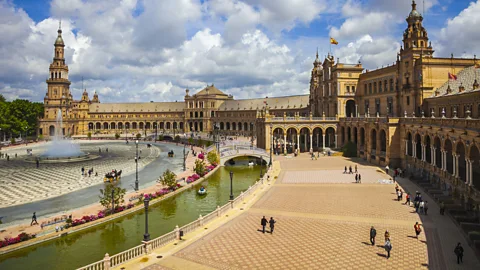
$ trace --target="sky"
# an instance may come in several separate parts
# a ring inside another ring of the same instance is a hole
[[[0,0],[0,93],[10,100],[19,98],[42,102],[47,89],[48,69],[53,57],[53,46],[61,19],[72,95],[79,100],[84,88],[91,96],[97,91],[101,102],[114,102],[183,101],[187,87],[193,94],[211,84],[238,99],[303,94],[308,93],[311,70],[317,48],[322,61],[330,51],[341,63],[362,63],[365,68],[370,70],[393,64],[401,44],[402,34],[406,27],[406,19],[411,9],[411,0],[138,0]],[[437,56],[474,57],[480,41],[480,32],[476,30],[480,22],[480,1],[444,0],[419,0],[416,9],[424,15],[424,23]],[[328,38],[333,37],[340,43],[331,47]]]

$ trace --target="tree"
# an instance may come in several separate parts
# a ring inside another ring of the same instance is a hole
[[[198,159],[195,160],[195,165],[194,169],[195,173],[199,175],[200,176],[204,176],[206,173],[206,168],[204,160]]]
[[[344,158],[345,157],[357,157],[357,148],[356,144],[350,141],[346,143],[342,149]]]
[[[159,141],[163,141],[164,139],[164,135],[159,135],[158,138]]]
[[[141,134],[139,133],[137,133],[136,136],[137,139],[140,139],[141,138]]]
[[[112,189],[114,192],[113,200],[115,205],[116,206],[117,206],[124,203],[124,196],[126,193],[126,189],[121,189],[123,188],[113,185],[115,184],[108,183],[105,187],[104,189],[100,189],[100,191],[101,195],[99,196],[100,200],[100,204],[107,209],[111,208],[112,206]]]
[[[176,143],[177,141],[177,143],[180,142],[180,136],[178,135],[176,135],[174,139]]]
[[[87,133],[87,137],[90,141],[91,140],[92,134],[93,133],[89,132]]]
[[[193,143],[193,139],[191,136],[188,140],[188,142],[191,146]]]
[[[120,134],[119,133],[115,133],[115,138],[118,139],[120,138]]]
[[[176,180],[176,174],[171,171],[168,169],[167,169],[160,178],[160,183],[165,186],[171,189],[175,187],[177,183]]]
[[[216,151],[210,151],[207,155],[207,159],[209,162],[211,164],[217,166],[220,161],[219,157]]]

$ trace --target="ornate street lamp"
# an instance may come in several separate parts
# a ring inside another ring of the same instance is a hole
[[[155,125],[155,140],[154,140],[156,143],[158,136],[158,123],[156,120]]]
[[[127,143],[128,143],[127,132],[127,126],[125,122],[125,138]]]
[[[270,127],[271,141],[272,139],[270,150],[270,155],[269,166],[272,166],[272,150],[274,146],[273,128],[273,124],[271,123],[270,122]]]
[[[233,171],[230,171],[230,200],[234,201],[232,200],[234,200],[233,189]]]
[[[183,170],[186,171],[186,136],[183,137],[185,137],[184,139],[183,146],[184,144],[183,153]]]
[[[136,167],[136,174],[135,187],[135,191],[138,191],[139,189],[138,172],[138,158],[139,160],[138,151],[138,140],[135,141],[136,145],[136,155],[135,159]]]
[[[145,232],[143,241],[147,242],[150,241],[150,234],[148,232],[148,208],[150,199],[148,197],[144,199],[145,217]]]

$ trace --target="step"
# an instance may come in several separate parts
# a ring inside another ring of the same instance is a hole
[[[468,215],[466,210],[460,209],[448,209],[449,213],[453,216],[463,216],[467,217]]]
[[[474,234],[472,233],[468,233],[468,235],[469,239],[473,241],[473,242],[477,241],[480,242],[480,232]]]
[[[473,223],[463,222],[461,223],[460,224],[461,228],[468,234],[468,232],[473,231],[480,231],[480,223]]]
[[[454,219],[459,223],[479,223],[478,218],[472,217],[473,216],[461,215],[453,215]]]

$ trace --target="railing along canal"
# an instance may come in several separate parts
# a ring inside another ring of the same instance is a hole
[[[201,216],[197,219],[179,228],[178,226],[171,232],[149,241],[130,249],[114,255],[110,257],[108,253],[105,255],[104,259],[77,269],[78,270],[106,270],[127,262],[131,260],[150,253],[152,249],[156,249],[179,239],[180,236],[180,232],[189,233],[203,226],[216,218],[224,215],[231,209],[243,203],[246,196],[247,196],[255,192],[268,178],[268,176],[271,172],[271,167],[268,172],[259,180],[245,191],[240,193],[234,200],[229,202],[222,206],[217,206],[216,210],[215,210],[203,217]]]

